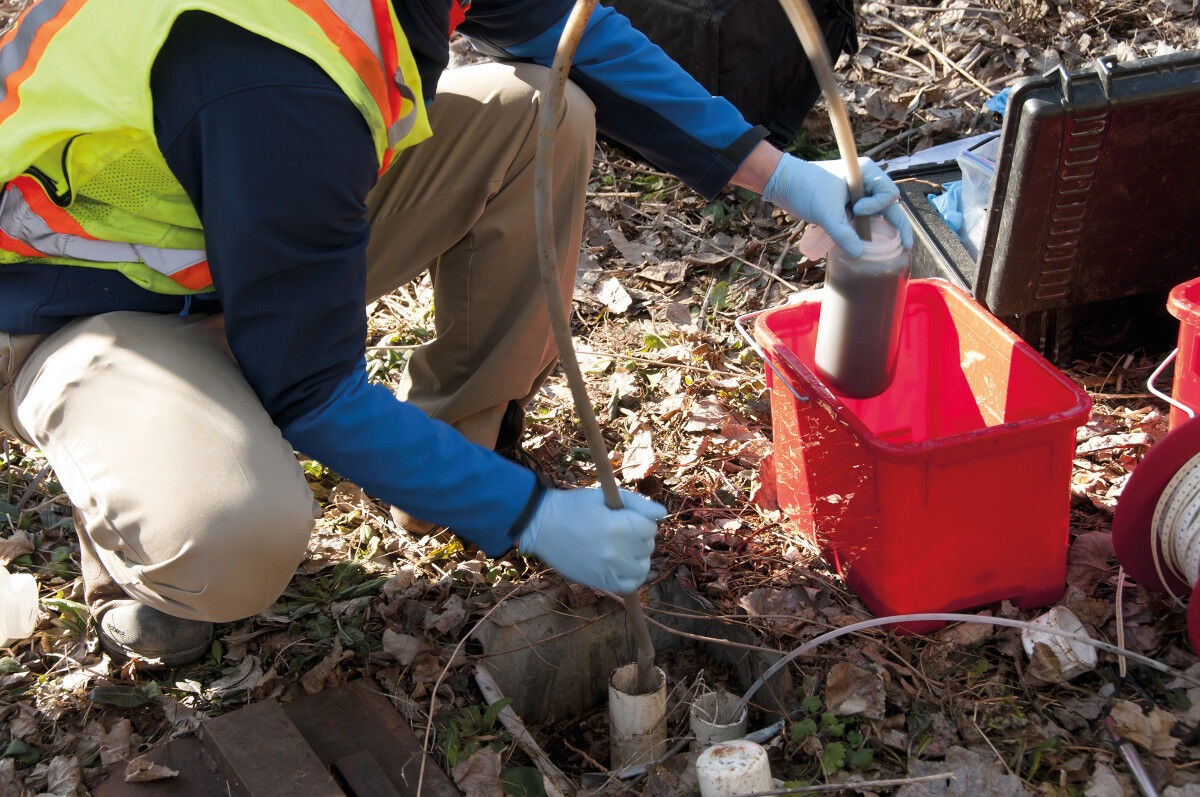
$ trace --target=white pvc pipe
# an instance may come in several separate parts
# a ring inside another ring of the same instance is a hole
[[[615,669],[609,679],[610,763],[611,770],[620,770],[633,765],[650,763],[663,756],[667,748],[666,705],[666,676],[661,668],[655,667],[651,670],[657,686],[652,691],[640,693],[638,665],[631,663]]]
[[[722,690],[702,694],[691,705],[689,721],[696,749],[703,749],[717,743],[740,738],[746,734],[748,713],[746,703],[738,697]]]

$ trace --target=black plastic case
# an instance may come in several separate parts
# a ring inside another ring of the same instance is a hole
[[[1063,339],[1081,319],[1108,321],[1105,336],[1120,334],[1120,323],[1142,307],[1161,309],[1168,289],[1200,273],[1200,50],[1120,64],[1101,58],[1088,69],[1068,73],[1061,68],[1044,76],[1024,79],[1013,88],[1001,135],[1001,147],[983,247],[976,263],[925,197],[938,184],[960,178],[956,162],[918,167],[893,174],[900,185],[902,204],[914,223],[913,276],[937,276],[958,284],[1056,361],[1064,358]],[[1146,300],[1132,303],[1116,301],[1144,295]]]

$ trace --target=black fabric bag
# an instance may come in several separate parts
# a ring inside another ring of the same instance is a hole
[[[603,0],[605,4],[620,12],[711,92],[727,98],[751,122],[769,128],[772,142],[782,146],[791,142],[821,91],[792,27],[777,0]],[[834,62],[842,52],[857,53],[853,0],[810,0]]]

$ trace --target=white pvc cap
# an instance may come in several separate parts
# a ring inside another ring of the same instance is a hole
[[[696,764],[701,797],[730,797],[772,790],[772,785],[768,757],[764,748],[756,743],[745,740],[735,740],[717,744],[705,750],[698,758]]]

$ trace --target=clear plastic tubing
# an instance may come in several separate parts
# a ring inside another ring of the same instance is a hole
[[[1123,657],[1168,674],[1195,686],[1200,686],[1200,680],[1150,658],[1089,637],[1065,632],[1060,629],[1045,628],[1026,621],[996,617],[984,617],[967,614],[951,613],[916,613],[877,618],[852,624],[820,635],[790,652],[769,668],[755,681],[743,696],[743,700],[748,702],[766,681],[788,663],[823,644],[848,634],[880,626],[912,622],[966,622],[1026,629],[1058,636],[1080,642]]]
[[[898,355],[905,298],[910,269],[910,253],[903,249],[898,231],[880,215],[871,218],[871,240],[863,242],[865,251],[859,258],[851,258],[837,245],[828,254],[823,296],[816,338],[815,365],[822,378],[839,394],[853,398],[871,398],[884,392],[893,380]]]

